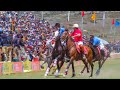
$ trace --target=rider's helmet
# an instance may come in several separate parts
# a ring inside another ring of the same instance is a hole
[[[73,24],[73,28],[78,28],[80,26],[77,24]]]
[[[92,34],[90,34],[90,39],[93,39],[94,37],[94,35]]]
[[[90,34],[90,37],[94,37],[94,35],[92,34]]]

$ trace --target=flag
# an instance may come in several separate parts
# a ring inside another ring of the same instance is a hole
[[[94,21],[95,21],[96,17],[96,13],[94,12],[91,17],[91,20]]]
[[[120,26],[120,22],[116,20],[114,25],[117,27]]]
[[[83,10],[81,13],[82,18],[84,15],[85,15]]]
[[[115,23],[114,19],[112,19],[112,25],[116,24]]]

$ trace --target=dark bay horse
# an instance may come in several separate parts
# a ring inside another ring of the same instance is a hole
[[[96,71],[96,75],[99,75],[100,71],[104,63],[104,64],[108,57],[110,57],[110,54],[111,53],[109,47],[106,46],[106,44],[104,50],[100,50],[100,47],[99,47],[96,49],[96,52],[97,52],[97,56],[95,56],[95,54],[94,54],[95,52],[94,52],[95,49],[94,50],[92,44],[90,42],[87,42],[87,44],[86,45],[89,46],[92,49],[92,53],[93,53],[93,60],[91,61],[95,62],[98,61],[98,65],[99,65],[99,67],[98,70]],[[85,66],[84,69],[81,71],[82,74],[84,71],[85,70]],[[88,39],[87,41],[89,41]],[[99,49],[99,50],[98,49]],[[100,50],[100,51],[99,50]]]
[[[63,66],[64,62],[64,57],[65,53],[63,49],[63,46],[61,45],[60,36],[57,36],[55,40],[55,45],[52,51],[51,57],[51,61],[48,65],[48,67],[46,71],[45,76],[47,76],[50,70],[53,66],[55,64],[58,64],[57,65],[57,69],[55,75],[56,76],[58,76],[59,73],[62,66]],[[61,62],[61,63],[58,62],[62,61]],[[53,63],[54,63],[53,65],[52,63]],[[52,65],[51,67],[51,63]]]
[[[99,75],[101,69],[106,60],[110,57],[110,53],[111,53],[110,49],[105,45],[104,46],[104,50],[102,50],[100,51],[101,55],[101,57],[102,58],[98,59],[99,65],[99,67],[96,73],[96,75]]]
[[[93,71],[93,65],[92,61],[93,57],[91,48],[90,48],[86,46],[84,47],[88,50],[88,54],[86,54],[86,58],[87,59],[83,58],[83,46],[80,46],[80,53],[77,51],[75,43],[71,36],[69,36],[69,32],[67,31],[65,31],[62,36],[62,39],[65,40],[66,44],[66,49],[67,53],[66,54],[68,58],[69,56],[70,61],[68,65],[67,66],[66,70],[65,71],[65,75],[69,74],[68,73],[68,70],[71,64],[72,64],[72,77],[76,76],[75,75],[74,62],[73,63],[74,60],[79,61],[77,60],[82,60],[85,65],[86,68],[87,66],[87,72],[89,72],[88,66],[88,62],[91,66],[91,73],[90,77],[92,77]]]

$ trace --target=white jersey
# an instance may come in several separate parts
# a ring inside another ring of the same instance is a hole
[[[101,50],[104,49],[104,45],[102,41],[100,41],[100,48]]]
[[[60,31],[55,31],[54,38],[56,38],[58,36],[59,32]]]

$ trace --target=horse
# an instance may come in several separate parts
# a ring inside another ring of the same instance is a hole
[[[50,71],[51,68],[57,64],[57,69],[55,74],[56,78],[59,74],[60,70],[64,63],[64,57],[65,53],[63,49],[63,46],[61,45],[60,36],[58,35],[55,40],[55,46],[53,48],[51,55],[51,62],[48,63],[48,65],[47,69],[45,73],[45,76],[47,76]],[[61,62],[61,63],[58,62],[62,61]],[[52,65],[52,63],[53,63],[53,64]]]
[[[86,68],[87,66],[87,71],[89,74],[88,63],[89,63],[91,67],[91,73],[90,77],[92,77],[93,73],[93,66],[94,66],[92,61],[93,57],[92,51],[91,48],[90,48],[87,46],[82,47],[84,46],[78,46],[80,47],[80,51],[79,53],[76,47],[76,45],[72,37],[70,36],[68,31],[65,31],[62,35],[62,39],[65,40],[66,45],[66,49],[67,53],[66,54],[69,59],[70,59],[69,64],[68,64],[66,69],[65,72],[64,76],[66,76],[68,74],[68,70],[71,64],[72,64],[72,77],[76,77],[75,76],[74,61],[73,63],[74,60],[79,61],[77,60],[82,60],[85,66]],[[84,52],[83,48],[86,48],[88,52],[85,56],[87,58],[83,58],[83,50]]]
[[[93,57],[93,61],[92,59],[93,63],[97,61],[98,61],[99,68],[98,69],[96,72],[96,75],[99,75],[101,69],[103,65],[107,59],[109,56],[110,58],[110,54],[111,52],[108,46],[107,45],[103,45],[105,46],[104,50],[100,50],[100,47],[97,47],[96,52],[97,52],[97,56],[95,56],[95,51],[94,53],[95,48],[94,50],[93,47],[91,43],[89,42],[88,41],[90,40],[87,40],[87,46],[88,46],[92,49]],[[85,69],[85,68],[84,66],[84,69],[80,72],[83,73]]]
[[[99,75],[100,71],[102,67],[105,62],[110,56],[111,50],[110,52],[109,46],[108,48],[105,44],[104,46],[104,50],[100,50],[101,55],[101,59],[99,59],[98,63],[99,61],[99,67],[96,73],[96,75]]]
[[[45,61],[40,65],[41,68],[44,69],[44,66],[43,66],[46,62],[49,67],[49,64],[53,63],[51,62],[52,60],[51,55],[53,48],[51,45],[51,43],[50,43],[44,47],[47,47],[43,49],[45,50],[45,53],[42,53],[42,50],[40,50],[39,55],[41,56],[41,60]],[[50,69],[52,68],[51,66]],[[54,72],[53,73],[54,75]]]

